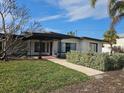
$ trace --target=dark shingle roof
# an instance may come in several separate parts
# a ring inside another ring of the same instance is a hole
[[[51,39],[68,39],[68,38],[76,38],[76,39],[81,39],[79,37],[71,36],[70,35],[60,34],[60,33],[55,33],[55,32],[36,33],[36,32],[29,33],[30,34],[31,34],[30,37],[28,37],[28,39],[42,39],[42,40],[51,40]],[[28,33],[27,33],[28,34]]]
[[[35,32],[26,32],[21,35],[15,35],[13,36],[24,37],[25,40],[31,39],[42,40],[47,40],[60,39],[61,40],[62,39],[66,39],[73,38],[81,40],[85,39],[97,41],[104,42],[103,40],[93,38],[87,37],[80,37],[67,35],[59,33],[53,32],[45,32],[41,33]],[[0,33],[0,37],[4,37],[4,34],[2,33]]]
[[[87,37],[81,37],[81,39],[85,39],[92,40],[96,41],[105,42],[104,40],[100,39],[93,38]]]

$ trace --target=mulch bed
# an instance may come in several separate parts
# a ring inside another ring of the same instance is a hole
[[[116,71],[108,72],[104,74],[96,76],[94,76],[95,78],[89,81],[84,83],[83,81],[81,84],[70,85],[72,86],[66,86],[65,88],[53,91],[52,93],[124,93],[124,69],[122,72],[122,70],[120,71]]]

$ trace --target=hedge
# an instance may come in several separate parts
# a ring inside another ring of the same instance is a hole
[[[124,54],[116,54],[118,53],[111,55],[103,53],[99,54],[100,53],[82,53],[75,51],[70,51],[72,52],[68,52],[66,56],[68,62],[74,63],[76,64],[85,66],[99,70],[104,71],[116,70],[121,69],[124,67]]]

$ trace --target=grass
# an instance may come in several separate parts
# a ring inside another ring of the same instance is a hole
[[[67,85],[70,85],[75,83],[79,83],[83,81],[85,81],[89,79],[89,77],[83,74],[78,72],[64,67],[54,63],[48,61],[38,60],[18,60],[18,61],[2,62],[0,64],[0,93],[46,93],[51,91],[57,89],[61,88]]]

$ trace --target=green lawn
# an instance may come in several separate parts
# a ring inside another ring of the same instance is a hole
[[[79,83],[83,81],[85,81],[89,79],[88,76],[87,76],[83,74],[70,69],[68,69],[64,67],[53,63],[48,61],[34,60],[23,60],[19,61],[15,61],[9,62],[3,63],[5,62],[0,63],[0,93],[44,93],[57,89],[61,88],[67,85],[70,85],[75,83]]]

